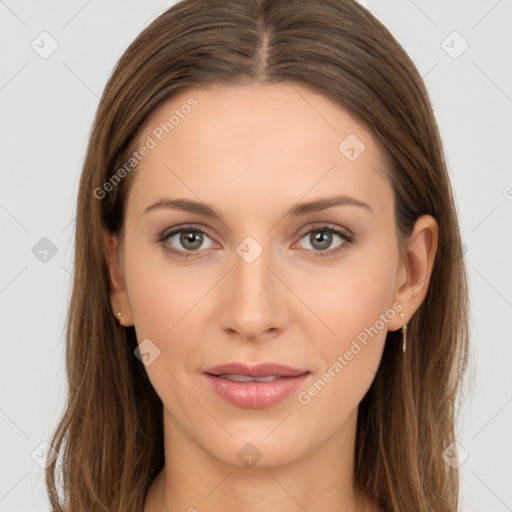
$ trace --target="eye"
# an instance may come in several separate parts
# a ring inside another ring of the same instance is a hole
[[[326,225],[321,225],[311,229],[301,237],[301,240],[305,239],[311,247],[306,249],[315,251],[314,257],[322,257],[331,256],[337,254],[343,250],[355,240],[352,234],[343,228]],[[342,241],[333,250],[328,248],[332,245],[334,237],[336,237]]]
[[[166,251],[180,258],[184,258],[195,257],[194,253],[200,253],[202,249],[207,249],[211,248],[213,244],[212,240],[204,230],[200,226],[192,225],[187,225],[163,233],[160,237],[158,241]],[[305,239],[310,246],[306,250],[315,252],[314,257],[324,257],[336,255],[347,248],[354,241],[354,237],[349,231],[337,226],[321,225],[311,229],[301,236],[300,240]],[[340,243],[333,249],[329,249],[336,237],[340,239]],[[211,243],[204,248],[205,236]]]
[[[206,249],[211,248],[211,244],[205,247],[203,245],[206,236],[211,242],[211,239],[204,230],[197,226],[190,225],[188,226],[183,226],[170,232],[166,232],[157,240],[161,243],[165,250],[179,257],[188,258],[193,252],[197,252],[201,249]]]

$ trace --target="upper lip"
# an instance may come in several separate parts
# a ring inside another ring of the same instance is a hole
[[[276,363],[263,363],[250,366],[242,363],[238,363],[229,363],[209,368],[204,371],[204,373],[217,376],[228,374],[243,375],[253,377],[266,377],[272,375],[286,377],[292,377],[302,375],[309,372],[309,370],[294,368]]]

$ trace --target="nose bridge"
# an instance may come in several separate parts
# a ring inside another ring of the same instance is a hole
[[[282,327],[284,307],[284,301],[282,295],[282,285],[271,270],[273,266],[273,260],[271,248],[261,243],[253,236],[247,236],[235,249],[233,256],[233,268],[227,291],[228,296],[224,304],[223,316],[225,327],[238,331],[244,337],[256,337],[268,330]]]
[[[273,286],[272,280],[273,276],[268,267],[271,267],[272,253],[271,248],[263,245],[263,241],[260,243],[254,236],[248,236],[235,248],[236,255],[234,258],[234,273],[233,277],[235,286],[235,294],[238,292],[240,300],[260,307],[268,303],[275,294],[275,290],[271,290]]]

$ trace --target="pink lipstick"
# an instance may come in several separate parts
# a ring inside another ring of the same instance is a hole
[[[240,363],[230,363],[206,369],[203,373],[212,389],[225,400],[239,407],[257,409],[269,407],[281,401],[296,391],[303,383],[309,374],[309,370],[293,368],[275,363],[267,363],[250,366]]]

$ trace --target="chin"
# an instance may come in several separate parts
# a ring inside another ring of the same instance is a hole
[[[216,458],[230,465],[250,469],[270,469],[287,465],[294,462],[307,451],[307,446],[301,446],[305,438],[305,433],[301,433],[295,428],[296,435],[292,436],[278,432],[279,427],[274,431],[260,428],[254,424],[252,429],[246,429],[243,435],[238,435],[231,431],[234,437],[221,443],[212,444],[210,438],[205,448]]]

